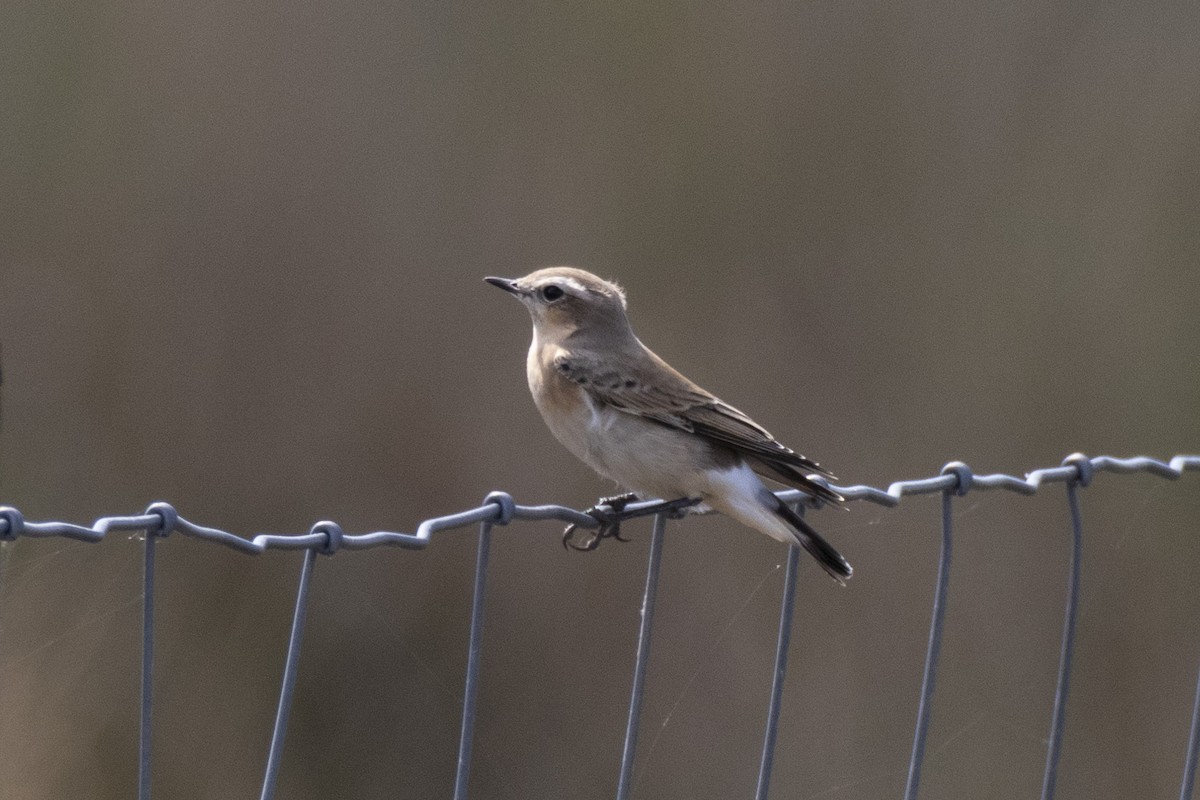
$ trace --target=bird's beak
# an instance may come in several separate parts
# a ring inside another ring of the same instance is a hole
[[[485,277],[484,281],[492,285],[502,289],[518,297],[524,294],[517,285],[516,281],[511,279],[496,277]]]

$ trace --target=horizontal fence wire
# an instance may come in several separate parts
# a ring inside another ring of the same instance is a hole
[[[168,503],[153,503],[140,515],[99,517],[90,527],[64,522],[30,522],[14,507],[0,505],[0,539],[61,537],[86,542],[98,542],[111,532],[135,532],[162,537],[174,533],[227,546],[245,554],[260,554],[268,550],[316,550],[328,555],[340,550],[358,550],[387,546],[415,549],[427,546],[435,532],[472,526],[485,520],[504,525],[513,520],[555,520],[570,523],[586,529],[597,529],[601,521],[587,512],[560,505],[517,506],[506,492],[493,492],[478,507],[423,521],[413,533],[381,531],[354,535],[345,534],[335,522],[318,522],[305,534],[259,534],[248,538],[186,520]],[[887,507],[897,506],[905,496],[933,494],[952,489],[957,491],[1001,489],[1032,496],[1044,483],[1062,483],[1079,480],[1081,470],[1122,474],[1142,472],[1174,480],[1187,471],[1200,470],[1200,455],[1177,455],[1167,462],[1145,457],[1121,458],[1101,456],[1065,462],[1063,466],[1034,470],[1023,478],[1006,474],[976,475],[962,462],[952,462],[941,474],[928,478],[894,482],[885,489],[861,485],[835,486],[820,476],[811,476],[814,481],[832,487],[848,501],[864,501]],[[663,502],[650,500],[627,505],[619,516],[624,519],[656,513]],[[787,503],[811,502],[811,498],[797,489],[775,493]]]
[[[665,528],[669,518],[680,516],[695,500],[648,500],[616,508],[602,504],[585,512],[558,505],[519,506],[508,493],[492,492],[479,507],[423,521],[413,533],[384,531],[350,535],[334,522],[320,521],[303,534],[259,534],[248,538],[188,521],[167,503],[153,503],[141,514],[102,517],[88,526],[56,521],[30,522],[13,506],[0,506],[0,540],[58,537],[96,543],[113,531],[144,533],[142,681],[138,771],[138,800],[150,799],[155,542],[173,533],[219,544],[246,554],[261,554],[269,550],[298,550],[304,552],[276,719],[268,748],[261,800],[274,797],[297,672],[312,572],[318,555],[388,546],[415,549],[425,548],[435,533],[479,524],[480,529],[454,798],[465,800],[475,720],[491,527],[519,520],[557,520],[575,527],[612,530],[623,520],[655,514],[629,710],[616,793],[623,800],[632,793],[637,737]],[[1142,472],[1172,480],[1200,468],[1200,455],[1178,455],[1165,462],[1149,458],[1087,457],[1076,452],[1057,467],[1034,470],[1022,477],[1004,474],[977,475],[963,462],[949,462],[936,477],[894,482],[884,489],[861,485],[841,487],[812,476],[850,501],[864,501],[892,508],[908,495],[942,494],[942,545],[925,666],[904,799],[916,800],[930,719],[943,622],[947,604],[952,530],[951,502],[969,491],[999,489],[1031,496],[1047,483],[1065,483],[1072,522],[1072,547],[1060,658],[1042,798],[1052,800],[1064,726],[1079,591],[1082,527],[1077,488],[1087,487],[1098,472],[1125,474]],[[797,549],[789,550],[788,573],[783,593],[773,681],[766,719],[756,798],[766,800],[774,751],[792,623]],[[1200,677],[1198,673],[1180,792],[1180,800],[1190,800],[1200,751]],[[813,506],[820,503],[802,492],[790,490],[776,493],[786,503]]]

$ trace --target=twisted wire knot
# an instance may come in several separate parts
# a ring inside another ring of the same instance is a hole
[[[516,510],[516,505],[512,496],[505,492],[495,491],[488,494],[484,500],[484,504],[495,504],[498,508],[497,517],[493,524],[500,525],[507,525],[514,517]]]
[[[1090,483],[1094,475],[1094,468],[1092,462],[1086,455],[1077,452],[1068,456],[1063,460],[1062,465],[1075,467],[1078,475],[1076,482],[1082,487],[1087,487]]]
[[[940,475],[947,475],[952,474],[958,479],[953,491],[958,496],[964,496],[970,488],[974,479],[973,472],[969,466],[965,463],[960,461],[954,461],[946,464],[942,469]]]
[[[322,534],[327,538],[317,551],[324,555],[332,555],[338,551],[342,545],[345,534],[342,528],[337,523],[330,521],[321,521],[312,526],[309,533]]]
[[[156,502],[147,507],[145,514],[158,516],[160,520],[158,528],[154,530],[148,530],[148,535],[166,537],[178,527],[179,514],[173,506],[164,502]]]
[[[22,514],[15,507],[5,506],[0,508],[0,521],[5,521],[8,523],[0,533],[0,540],[7,541],[12,541],[20,536],[24,528],[24,519]]]

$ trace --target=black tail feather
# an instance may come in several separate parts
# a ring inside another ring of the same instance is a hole
[[[747,460],[753,470],[764,477],[804,492],[816,499],[836,507],[843,508],[844,499],[840,494],[791,465],[768,461],[760,458],[752,458]]]
[[[778,501],[777,514],[796,530],[800,544],[834,580],[843,585],[853,574],[852,568],[843,556],[827,541],[797,512],[782,501]]]

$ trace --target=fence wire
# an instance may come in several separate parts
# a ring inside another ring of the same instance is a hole
[[[151,798],[151,741],[153,694],[154,570],[156,541],[173,533],[220,544],[246,554],[260,554],[270,550],[304,550],[276,718],[271,735],[260,799],[273,800],[295,684],[308,602],[308,591],[317,556],[384,546],[420,549],[427,546],[435,532],[480,525],[454,799],[463,800],[468,796],[468,780],[475,721],[491,528],[518,520],[557,520],[590,530],[613,522],[646,515],[655,515],[626,730],[617,785],[616,800],[627,800],[630,793],[664,534],[667,522],[691,504],[691,500],[651,500],[628,505],[619,511],[602,506],[589,513],[558,505],[519,506],[508,493],[493,492],[476,508],[426,520],[412,533],[381,531],[351,536],[333,521],[320,521],[303,534],[260,534],[249,538],[189,522],[167,503],[152,503],[142,514],[101,517],[88,527],[60,521],[30,522],[14,507],[0,505],[0,540],[58,537],[96,543],[113,531],[144,533],[142,664],[138,770],[138,800]],[[1187,471],[1200,471],[1200,455],[1177,455],[1168,462],[1147,458],[1092,457],[1077,453],[1067,457],[1060,466],[1036,470],[1021,477],[1004,474],[975,475],[965,462],[949,462],[937,476],[891,483],[886,490],[862,485],[830,487],[850,501],[861,500],[893,508],[907,495],[942,494],[942,542],[923,677],[919,692],[913,742],[903,800],[917,800],[931,715],[949,583],[953,535],[952,500],[974,490],[1001,489],[1031,496],[1045,483],[1064,483],[1072,524],[1072,546],[1059,663],[1041,798],[1053,800],[1058,762],[1064,730],[1078,605],[1083,528],[1077,489],[1089,487],[1097,471],[1124,474],[1143,472],[1174,480]],[[780,614],[773,683],[767,709],[755,800],[767,800],[789,650],[799,548],[790,546]],[[1200,674],[1199,670],[1180,788],[1180,800],[1191,800],[1200,748]],[[814,506],[813,499],[795,489],[776,493],[784,502]]]

